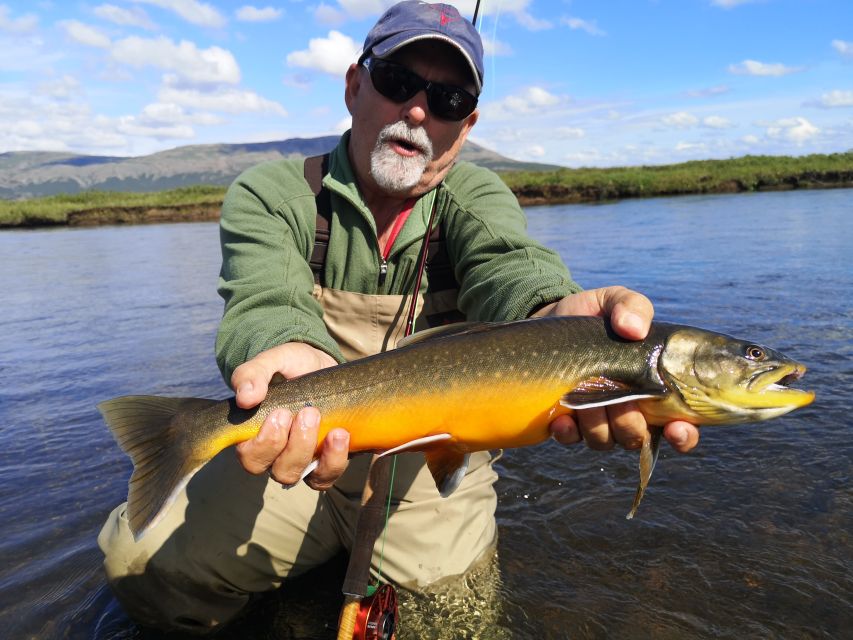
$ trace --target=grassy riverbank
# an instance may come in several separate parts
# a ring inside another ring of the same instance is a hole
[[[113,224],[216,220],[226,188],[221,186],[194,186],[159,192],[139,193],[97,191],[22,200],[8,201],[0,200],[0,227],[73,226],[92,226],[102,224]]]
[[[606,169],[561,169],[556,171],[532,173],[524,172],[505,174],[503,178],[524,205],[610,200],[622,198],[753,191],[804,188],[853,187],[853,151],[845,153],[797,157],[779,156],[748,156],[725,160],[694,161],[672,165],[610,168]]]
[[[514,172],[500,174],[524,206],[548,204],[610,200],[623,198],[804,188],[853,187],[853,151],[845,153],[797,157],[751,156],[726,160],[695,161],[673,165],[592,169],[563,169],[547,172]],[[90,192],[17,201],[0,201],[0,228],[68,225],[72,226],[217,220],[225,188],[217,186],[198,186],[151,193]]]

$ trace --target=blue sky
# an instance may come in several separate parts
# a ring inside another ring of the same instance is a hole
[[[853,0],[482,0],[480,26],[487,53],[481,117],[470,139],[512,158],[576,166],[656,164],[751,154],[797,155],[853,150]],[[254,142],[340,133],[349,126],[343,99],[343,78],[347,65],[357,57],[366,33],[389,0],[274,0],[255,3],[189,0],[77,0],[66,2],[0,0],[0,150],[62,150],[103,155],[140,155],[187,144]],[[451,2],[470,17],[475,1]]]

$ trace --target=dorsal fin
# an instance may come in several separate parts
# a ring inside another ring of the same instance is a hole
[[[433,339],[455,335],[483,329],[494,324],[489,322],[479,321],[472,321],[434,327],[419,331],[398,341],[397,348]]]

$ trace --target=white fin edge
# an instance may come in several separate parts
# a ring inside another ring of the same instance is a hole
[[[418,449],[422,448],[423,446],[450,439],[453,437],[448,433],[442,433],[413,440],[396,447],[383,452],[378,457],[382,457],[406,451]]]
[[[631,401],[642,399],[657,398],[661,396],[649,394],[626,396],[615,399],[608,400],[597,402],[579,404],[573,403],[568,403],[562,400],[559,402],[563,406],[572,409],[577,410],[602,407],[625,403]]]
[[[300,479],[301,481],[306,477],[318,467],[319,461],[315,459],[310,463],[306,467],[301,474]]]
[[[162,521],[167,513],[175,503],[179,494],[185,490],[192,477],[205,465],[201,464],[194,468],[181,479],[163,503],[161,507],[148,524],[139,531],[137,535],[133,536],[135,541],[141,540],[144,535]]]

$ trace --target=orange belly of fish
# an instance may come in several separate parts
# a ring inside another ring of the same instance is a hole
[[[350,434],[350,451],[383,451],[432,434],[450,433],[453,439],[445,442],[469,451],[526,446],[543,441],[549,437],[548,425],[556,416],[572,412],[558,403],[565,385],[545,384],[540,380],[533,385],[516,381],[487,384],[475,387],[460,384],[436,391],[423,391],[403,397],[395,396],[370,404],[328,409],[322,415],[320,441],[334,428],[345,428]]]

